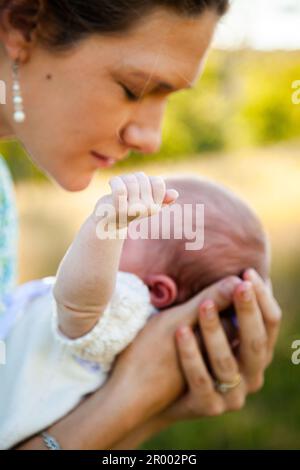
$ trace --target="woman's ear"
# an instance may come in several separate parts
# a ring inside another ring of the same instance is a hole
[[[34,41],[27,41],[22,31],[13,27],[10,22],[10,13],[7,11],[2,14],[1,18],[0,33],[0,39],[6,52],[8,57],[13,61],[17,60],[21,63],[25,63],[29,60],[31,51]],[[31,35],[34,37],[34,34]]]
[[[162,309],[171,306],[176,300],[178,296],[178,291],[177,286],[173,279],[166,275],[162,274],[152,274],[144,277],[145,284],[149,287],[152,305],[158,309]]]

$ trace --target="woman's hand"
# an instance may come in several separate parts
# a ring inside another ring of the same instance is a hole
[[[280,310],[270,291],[255,273],[248,273],[245,278],[253,283],[252,299],[245,302],[241,300],[242,281],[238,278],[231,277],[217,283],[202,292],[185,304],[168,310],[152,318],[130,346],[119,356],[111,376],[105,385],[59,422],[50,427],[49,433],[58,439],[64,449],[103,449],[122,448],[121,443],[127,442],[125,448],[137,445],[152,434],[175,421],[221,413],[228,409],[236,409],[243,405],[246,394],[255,391],[262,385],[263,373],[271,359],[278,332],[281,315]],[[213,319],[204,318],[204,313],[199,320],[199,306],[211,299],[219,312],[232,304],[233,296],[241,329],[239,353],[237,359],[232,355],[216,313]],[[205,324],[205,345],[210,354],[216,377],[221,381],[232,381],[236,370],[240,371],[243,380],[240,385],[226,395],[221,395],[215,391],[213,382],[200,353],[194,336],[190,333],[190,341],[184,341],[180,333],[182,326],[190,328],[200,323],[201,327]],[[28,441],[18,448],[25,449],[45,449],[39,436]],[[176,330],[177,334],[177,351],[174,339]],[[186,381],[189,385],[188,392],[183,395],[186,387]]]
[[[215,303],[211,301],[206,301],[201,304],[198,319],[209,361],[215,377],[220,382],[233,383],[239,373],[241,378],[240,384],[226,394],[221,394],[216,391],[215,383],[199,350],[199,339],[193,332],[188,324],[177,329],[176,334],[176,341],[182,372],[185,377],[188,386],[186,391],[181,398],[131,432],[126,438],[115,445],[114,449],[126,449],[135,448],[145,440],[177,421],[202,417],[219,415],[227,411],[239,410],[244,405],[247,394],[256,392],[262,387],[265,369],[271,363],[279,329],[281,318],[281,311],[272,293],[271,284],[266,285],[255,271],[250,270],[245,273],[245,283],[239,282],[234,292],[233,299],[239,323],[239,339],[233,342],[239,346],[234,355],[230,347],[218,316],[218,310]],[[208,316],[206,307],[213,307]],[[245,300],[244,292],[248,293]]]
[[[225,394],[219,393],[216,389],[214,381],[201,354],[194,334],[188,325],[179,328],[176,333],[176,341],[182,369],[188,385],[188,392],[180,399],[164,411],[160,416],[160,422],[163,420],[169,423],[183,419],[189,419],[222,414],[226,411],[238,410],[244,406],[247,394],[256,392],[261,388],[264,382],[264,374],[265,370],[272,360],[274,349],[278,335],[281,318],[281,311],[278,304],[273,296],[271,288],[267,286],[254,270],[248,270],[244,276],[245,282],[241,283],[235,290],[233,299],[239,326],[239,344],[235,356],[231,349],[219,318],[218,309],[213,301],[204,302],[200,307],[199,324],[210,364],[215,378],[220,383],[234,383],[237,377],[241,377],[241,383]]]
[[[132,408],[131,412],[136,422],[143,422],[166,407],[182,394],[185,388],[184,376],[181,372],[175,341],[175,331],[184,324],[190,327],[197,325],[199,305],[207,299],[212,299],[219,310],[227,309],[232,302],[234,290],[242,282],[239,278],[232,276],[217,283],[204,290],[185,304],[172,308],[152,317],[130,346],[118,357],[110,379],[111,386],[116,382],[116,387],[122,384],[126,384],[132,399]],[[199,353],[197,348],[196,360]]]

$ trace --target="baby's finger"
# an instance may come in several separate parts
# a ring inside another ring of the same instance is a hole
[[[124,182],[121,178],[117,176],[118,177],[113,177],[109,182],[112,192],[112,194],[114,205],[118,213],[127,213],[127,188]]]
[[[150,216],[155,214],[159,211],[160,207],[159,205],[155,204],[153,197],[152,190],[152,186],[150,180],[150,179],[146,174],[142,172],[139,172],[135,174],[139,182],[140,188],[140,193],[141,203],[143,203],[148,209],[148,215]]]
[[[140,191],[140,198],[148,204],[153,203],[152,190],[151,184],[148,176],[143,172],[136,172],[135,175],[139,183]]]
[[[140,192],[139,184],[137,179],[135,175],[133,174],[125,174],[120,177],[123,181],[127,188],[127,198],[129,205],[135,204],[139,202]]]
[[[150,181],[152,188],[152,195],[154,203],[160,206],[161,206],[165,197],[166,191],[166,184],[163,178],[161,177],[156,176],[152,176],[151,178],[150,176]]]
[[[179,194],[176,190],[172,189],[168,190],[167,190],[163,201],[163,205],[169,205],[173,203],[178,199],[179,195]]]

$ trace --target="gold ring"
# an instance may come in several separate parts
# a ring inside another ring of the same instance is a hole
[[[224,382],[221,382],[217,380],[215,382],[215,387],[218,392],[222,394],[226,394],[227,393],[231,390],[235,388],[241,383],[242,379],[241,375],[239,374],[237,374],[232,382],[228,383]]]

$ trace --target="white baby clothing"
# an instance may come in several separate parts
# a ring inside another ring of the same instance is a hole
[[[49,278],[35,282],[40,291],[37,295],[27,295],[27,300],[18,303],[18,307],[13,308],[15,319],[10,321],[14,324],[5,340],[6,348],[6,365],[0,365],[0,449],[7,449],[27,438],[45,429],[68,413],[81,401],[83,397],[99,388],[105,381],[117,355],[129,345],[146,323],[150,316],[157,312],[151,304],[149,291],[146,285],[134,274],[118,272],[115,291],[107,308],[94,328],[83,337],[73,340],[66,337],[58,330],[57,315],[52,290],[56,278]],[[11,316],[9,310],[6,315]]]

